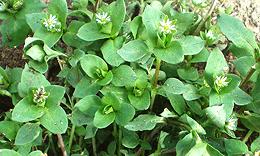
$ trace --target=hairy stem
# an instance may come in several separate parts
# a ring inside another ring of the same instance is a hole
[[[71,131],[69,142],[69,150],[70,152],[73,141],[75,130],[76,126],[74,125],[73,125]]]
[[[92,145],[93,155],[96,156],[97,156],[96,142],[95,136],[93,137],[92,138]]]
[[[157,85],[159,77],[161,62],[161,60],[157,58],[156,59],[156,68],[154,76],[153,87],[153,88],[157,88]]]
[[[61,135],[62,134],[57,134],[58,139],[58,143],[60,147],[62,152],[62,156],[67,156],[67,154],[64,143],[63,139]]]
[[[251,135],[254,131],[250,129],[246,135],[243,139],[243,142],[246,143],[250,137]]]
[[[150,110],[151,112],[154,104],[155,98],[155,97],[157,93],[157,87],[159,76],[160,71],[161,61],[160,59],[156,58],[156,68],[154,76],[154,80],[152,82],[151,98],[151,100]]]
[[[251,67],[245,78],[243,79],[240,85],[240,87],[242,87],[249,81],[251,77],[254,73],[256,70],[254,67]]]
[[[211,15],[215,8],[217,4],[217,0],[212,0],[212,2],[209,10],[205,16],[204,16],[196,29],[193,34],[194,35],[198,35],[200,31],[208,19]]]

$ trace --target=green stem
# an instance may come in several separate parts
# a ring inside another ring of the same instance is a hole
[[[155,99],[155,97],[157,93],[157,87],[159,76],[160,71],[161,61],[160,59],[156,58],[156,68],[154,76],[154,80],[152,82],[151,96],[151,100],[150,111],[152,111]]]
[[[92,143],[93,155],[96,156],[97,156],[96,142],[95,135],[92,139]]]
[[[121,156],[121,151],[122,137],[122,129],[119,125],[118,136],[118,149],[117,153],[118,151],[118,156]]]
[[[242,87],[249,81],[251,77],[254,73],[256,70],[254,67],[251,67],[245,78],[243,79],[240,85],[240,87]]]
[[[74,125],[73,124],[71,131],[69,142],[69,151],[71,151],[71,147],[73,142],[74,135],[76,126]]]
[[[246,135],[243,139],[243,142],[246,143],[250,137],[251,135],[254,131],[250,129]]]
[[[198,35],[200,31],[208,19],[211,15],[215,8],[217,4],[217,0],[212,0],[212,1],[209,11],[207,13],[203,18],[194,32],[193,35]]]
[[[156,68],[154,78],[153,84],[153,88],[157,88],[157,85],[159,77],[161,62],[161,60],[157,58],[156,59]]]

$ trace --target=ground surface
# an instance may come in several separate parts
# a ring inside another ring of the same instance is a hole
[[[260,41],[260,0],[223,0],[225,1],[222,5],[225,7],[231,6],[234,7],[234,11],[233,11],[232,15],[237,17],[243,21],[247,27],[251,30],[256,34],[256,38]],[[25,61],[22,57],[22,48],[9,48],[4,47],[0,48],[0,66],[4,67],[8,66],[9,67],[21,67],[24,65]]]

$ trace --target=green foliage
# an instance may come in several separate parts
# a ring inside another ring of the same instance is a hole
[[[61,151],[73,156],[80,155],[98,155],[102,156],[113,155],[159,155],[196,156],[251,155],[259,153],[260,86],[260,59],[259,46],[252,33],[238,20],[226,14],[221,14],[216,23],[212,21],[212,15],[205,23],[202,14],[209,3],[205,1],[142,1],[131,1],[117,0],[110,3],[106,1],[84,0],[73,0],[70,5],[64,0],[52,0],[44,4],[37,0],[0,0],[0,19],[3,19],[0,28],[4,45],[14,46],[24,43],[23,50],[23,55],[27,62],[23,68],[0,68],[0,94],[1,107],[6,107],[9,101],[13,104],[12,108],[0,114],[0,156],[14,156],[27,155],[32,156],[45,155],[61,155]],[[234,60],[229,60],[229,55],[235,55]],[[32,37],[24,38],[30,33]],[[3,102],[1,98],[8,99]],[[229,42],[223,42],[222,38]]]

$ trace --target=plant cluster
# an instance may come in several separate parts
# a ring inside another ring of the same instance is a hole
[[[216,21],[210,18],[216,4],[216,0],[211,3],[204,0],[180,1],[131,1],[127,3],[123,0],[117,0],[111,3],[106,3],[99,0],[73,0],[69,7],[66,0],[52,0],[46,4],[39,0],[0,0],[0,12],[2,41],[3,45],[16,46],[24,43],[23,53],[27,63],[24,68],[0,68],[0,91],[1,97],[10,97],[14,108],[1,114],[0,129],[0,156],[15,156],[70,155],[74,156],[83,155],[103,156],[122,155],[159,155],[196,156],[207,155],[211,156],[234,155],[259,155],[260,149],[260,53],[259,46],[253,33],[246,28],[241,21],[229,15],[230,10],[221,10]],[[199,14],[209,7],[207,14]],[[233,59],[228,58],[231,54]]]

